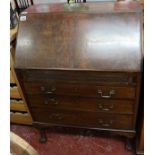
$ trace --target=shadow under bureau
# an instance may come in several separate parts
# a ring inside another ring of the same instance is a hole
[[[141,23],[141,9],[139,3],[135,2],[107,2],[105,3],[93,3],[77,4],[73,5],[65,4],[41,5],[32,6],[20,15],[20,20],[17,39],[15,59],[15,69],[21,85],[33,119],[33,125],[41,130],[41,135],[40,142],[46,142],[46,137],[44,129],[51,126],[61,126],[76,127],[102,130],[105,132],[122,135],[127,137],[127,148],[131,149],[130,140],[134,138],[136,133],[136,122],[141,82],[141,66],[142,62],[141,35],[142,28]]]

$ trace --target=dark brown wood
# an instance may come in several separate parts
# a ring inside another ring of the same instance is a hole
[[[84,85],[76,84],[68,84],[70,83],[65,84],[63,83],[57,84],[50,82],[52,83],[39,82],[41,83],[24,83],[24,87],[27,93],[30,94],[42,94],[49,95],[47,94],[62,95],[75,96],[92,97],[103,98],[103,99],[107,98],[116,99],[135,99],[135,93],[136,95],[135,88],[133,87],[116,87],[100,85],[98,86],[91,85],[82,84]]]
[[[137,146],[136,150],[136,154],[139,155],[144,155],[144,121],[142,121],[140,125],[139,134],[137,136],[137,145],[136,148]]]
[[[92,3],[84,4],[84,3],[72,5],[64,4],[59,4],[47,5],[43,10],[41,5],[33,6],[26,10],[27,13],[21,14],[18,33],[15,58],[15,69],[20,82],[32,116],[34,126],[38,127],[42,129],[53,126],[65,126],[85,128],[102,130],[108,133],[113,133],[126,136],[129,139],[135,138],[136,130],[137,111],[139,104],[139,97],[141,86],[141,67],[142,61],[141,36],[141,9],[139,3],[135,2],[117,2],[115,3],[110,2],[106,3]],[[45,137],[43,131],[43,137]]]
[[[133,123],[133,119],[132,115],[119,115],[109,114],[111,115],[101,112],[87,112],[79,111],[61,110],[54,110],[52,109],[50,110],[46,108],[40,108],[42,109],[36,108],[31,110],[34,115],[34,120],[38,122],[42,122],[54,124],[60,125],[59,124],[67,125],[80,126],[102,128],[124,129],[128,129],[128,130],[132,129],[134,125]]]
[[[62,109],[86,111],[104,112],[109,113],[129,114],[133,114],[135,112],[134,109],[135,103],[134,101],[122,100],[110,100],[93,98],[79,97],[58,96],[54,95],[28,95],[28,99],[31,107],[35,108],[39,107],[40,108]]]
[[[67,4],[61,4],[53,5],[53,10],[49,13],[50,9],[45,13],[36,13],[35,9],[42,10],[39,6],[33,6],[26,11],[31,13],[20,15],[22,16],[26,16],[26,21],[21,21],[19,24],[18,37],[16,49],[16,60],[15,66],[16,68],[47,69],[76,70],[123,71],[141,71],[141,61],[142,57],[140,37],[141,27],[140,23],[141,15],[140,5],[138,8],[138,3],[131,3],[131,6],[126,4],[119,6],[119,3],[81,3],[73,8]]]
[[[88,71],[87,72],[85,71],[69,70],[69,72],[67,72],[64,70],[51,70],[47,69],[45,70],[29,69],[25,69],[27,70],[23,70],[22,77],[21,77],[24,82],[37,82],[46,81],[50,82],[59,83],[67,80],[70,83],[84,83],[92,84],[109,85],[123,86],[125,85],[134,86],[136,85],[138,80],[137,73],[133,72],[114,72]]]
[[[142,81],[142,86],[143,86],[141,90],[140,104],[139,108],[138,117],[137,132],[138,130],[137,134],[138,133],[136,137],[136,154],[139,155],[143,155],[144,153],[144,74],[143,72]]]
[[[126,145],[125,146],[127,150],[133,150],[134,145],[133,140],[133,138],[128,138],[127,136],[126,141]]]
[[[40,130],[40,135],[39,142],[42,143],[46,143],[47,139],[45,131],[46,130],[42,128],[38,130]]]
[[[108,133],[106,134],[110,134],[114,136],[119,136],[117,135],[128,137],[126,138],[133,139],[135,137],[135,133],[137,133],[133,130],[129,130],[119,129],[111,129],[101,128],[89,127],[79,126],[75,126],[64,124],[66,125],[60,124],[59,125],[59,126],[66,127],[72,127],[73,129],[76,128],[89,129],[94,130],[98,130]],[[36,128],[40,129],[40,127],[45,129],[51,127],[56,126],[58,126],[50,123],[46,123],[36,122],[37,121],[33,122],[33,124]]]

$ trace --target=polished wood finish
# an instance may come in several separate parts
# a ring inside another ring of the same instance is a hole
[[[133,72],[106,72],[94,71],[94,72],[86,70],[88,71],[86,72],[82,70],[78,71],[79,70],[69,70],[69,72],[67,72],[64,70],[50,70],[48,69],[44,70],[38,69],[40,70],[34,69],[25,69],[27,70],[23,70],[23,72],[22,77],[24,82],[41,82],[42,80],[46,81],[55,82],[59,83],[60,82],[67,80],[71,83],[78,83],[76,82],[85,83],[94,83],[94,79],[96,84],[113,85],[135,85],[137,82],[137,73]]]
[[[122,115],[106,114],[102,112],[88,112],[78,111],[78,112],[71,110],[73,111],[67,110],[54,110],[45,108],[39,109],[35,108],[37,109],[32,109],[32,112],[34,116],[34,120],[38,122],[42,122],[55,124],[60,125],[58,124],[64,125],[83,126],[91,128],[103,128],[122,129],[128,129],[128,130],[132,129],[134,125],[133,122],[133,117],[129,115]]]
[[[15,59],[15,68],[31,113],[33,118],[33,124],[41,130],[41,137],[40,142],[45,142],[46,138],[43,129],[54,125],[86,128],[102,130],[108,132],[123,135],[131,139],[135,137],[136,129],[136,122],[141,82],[141,66],[142,60],[141,37],[141,9],[139,3],[135,2],[117,2],[115,3],[100,3],[76,4],[72,6],[68,4],[60,4],[48,5],[43,10],[43,6],[39,5],[31,7],[21,14],[20,20],[26,17],[25,21],[21,20],[19,26],[18,37],[17,41]],[[131,140],[127,140],[127,148],[130,149],[129,144]]]
[[[92,86],[88,85],[82,84],[84,85],[68,84],[59,84],[47,83],[44,82],[40,83],[24,83],[24,87],[27,93],[30,94],[49,94],[60,95],[77,96],[90,97],[88,96],[102,98],[121,99],[134,99],[136,94],[135,89],[134,87],[116,87],[100,85],[98,86],[90,85]],[[111,97],[110,95],[111,92]]]
[[[62,109],[86,111],[105,112],[110,113],[129,114],[133,114],[134,112],[134,108],[135,104],[134,101],[122,100],[112,100],[100,99],[84,97],[70,97],[62,96],[40,95],[28,95],[28,99],[31,107],[36,108],[38,107],[43,108]]]
[[[59,4],[55,5],[49,14],[47,9],[45,13],[38,13],[31,11],[37,9],[38,6],[29,8],[30,13],[21,15],[22,16],[26,16],[26,21],[21,21],[19,24],[19,29],[16,52],[16,59],[18,59],[15,64],[15,68],[40,69],[84,70],[115,71],[141,71],[141,61],[142,57],[141,48],[141,40],[140,36],[141,28],[141,10],[138,6],[138,3],[125,4],[117,3],[82,3],[72,8],[69,4]],[[47,6],[48,9],[51,6]]]

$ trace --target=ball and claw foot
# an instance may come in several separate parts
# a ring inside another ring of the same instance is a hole
[[[40,131],[40,135],[39,142],[42,143],[46,143],[47,139],[46,135],[44,130],[42,130]]]
[[[128,138],[126,140],[126,145],[125,146],[126,150],[130,151],[133,150],[133,140],[132,140]]]

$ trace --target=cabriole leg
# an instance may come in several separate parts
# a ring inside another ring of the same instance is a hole
[[[42,143],[46,143],[47,139],[45,131],[45,129],[39,129],[40,131],[40,135],[39,142]]]
[[[133,138],[128,138],[127,136],[126,140],[126,144],[125,145],[126,149],[130,151],[131,150],[133,150],[133,142],[134,142]]]

